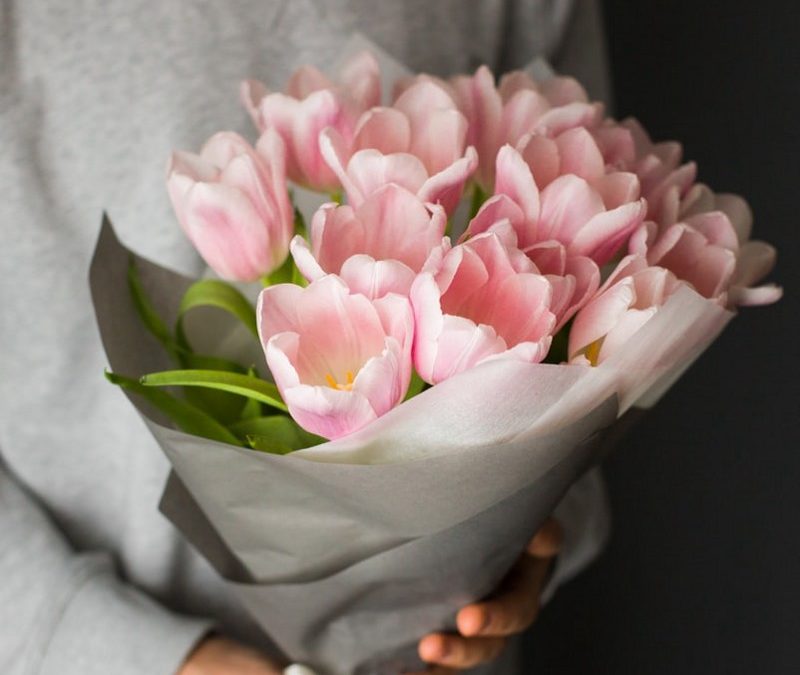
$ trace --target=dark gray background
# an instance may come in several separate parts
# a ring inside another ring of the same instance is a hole
[[[775,307],[745,309],[716,343],[618,449],[606,466],[614,516],[614,530],[608,551],[590,571],[562,589],[542,615],[530,638],[531,663],[526,673],[643,675],[782,674],[800,673],[800,437],[798,385],[800,354],[798,231],[800,224],[800,5],[794,2],[729,2],[605,0],[605,7],[618,115],[637,115],[657,139],[681,139],[687,156],[699,162],[701,179],[718,190],[745,194],[755,211],[755,235],[779,247],[779,264],[772,277],[785,287],[785,298]]]

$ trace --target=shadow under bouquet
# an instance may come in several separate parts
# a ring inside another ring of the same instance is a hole
[[[198,153],[175,152],[166,182],[179,224],[217,277],[191,280],[141,259],[123,247],[106,220],[92,262],[91,287],[99,327],[112,370],[106,376],[128,394],[174,467],[160,507],[236,591],[243,605],[289,658],[324,674],[396,673],[419,666],[415,643],[424,632],[451,628],[458,608],[492,590],[570,486],[601,458],[626,411],[651,406],[717,336],[741,305],[768,304],[781,296],[775,285],[755,286],[774,265],[775,249],[750,238],[752,216],[745,201],[696,182],[696,165],[683,162],[679,143],[653,143],[638,122],[611,120],[574,79],[554,76],[541,66],[495,78],[486,67],[449,80],[401,73],[388,59],[364,51],[345,61],[336,80],[307,65],[296,71],[283,92],[272,92],[256,81],[242,84],[242,99],[261,135],[254,146],[232,131],[215,134]]]

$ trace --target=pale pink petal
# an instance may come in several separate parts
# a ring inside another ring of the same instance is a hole
[[[573,103],[587,103],[589,99],[585,89],[575,78],[560,76],[548,79],[538,84],[541,91],[554,106],[561,106]]]
[[[593,183],[593,187],[600,194],[607,209],[613,209],[624,204],[638,200],[641,192],[639,180],[637,176],[633,173],[621,172],[614,172],[604,175]]]
[[[537,342],[551,333],[555,325],[555,317],[549,310],[553,292],[552,286],[546,278],[537,274],[514,274],[503,279],[494,295],[493,302],[490,307],[482,308],[487,320],[510,347],[523,342]]]
[[[378,62],[372,53],[365,50],[351,57],[344,65],[338,77],[344,89],[363,111],[379,105],[381,98],[380,69]]]
[[[561,172],[561,160],[557,144],[554,140],[545,136],[531,134],[527,134],[521,138],[517,147],[532,173],[536,184],[540,190],[550,184]]]
[[[737,262],[736,272],[733,283],[739,286],[750,286],[762,280],[774,267],[777,255],[775,248],[769,244],[756,240],[745,243],[740,250]]]
[[[294,214],[287,187],[286,174],[287,161],[286,156],[286,146],[279,134],[274,129],[268,129],[261,136],[256,144],[255,149],[258,154],[266,163],[268,170],[267,180],[271,188],[271,194],[274,200],[282,222],[287,230],[286,234],[287,240],[294,228]]]
[[[281,393],[300,384],[300,378],[293,364],[296,360],[300,344],[300,336],[296,333],[287,331],[275,335],[265,342],[265,353],[272,376]]]
[[[323,159],[319,147],[319,135],[325,128],[338,125],[343,112],[341,104],[330,90],[321,90],[312,94],[302,101],[297,115],[294,119],[292,127],[295,157],[302,175],[300,182],[315,190],[331,192],[339,187],[339,181]]]
[[[493,225],[504,220],[508,221],[516,228],[520,241],[520,245],[524,247],[523,241],[527,241],[535,236],[535,232],[527,232],[525,219],[522,211],[516,203],[505,195],[497,195],[487,200],[481,207],[475,217],[471,220],[465,236],[473,236],[488,231]]]
[[[536,266],[540,273],[550,275],[565,275],[567,257],[564,245],[555,240],[545,240],[523,249],[526,254]]]
[[[480,360],[476,365],[480,365],[491,361],[500,360],[514,360],[529,363],[539,363],[546,358],[552,343],[552,336],[547,336],[536,342],[526,342],[520,343],[509,349],[503,352],[491,355]]]
[[[541,194],[541,215],[539,221],[538,239],[557,239],[568,245],[583,226],[596,215],[605,211],[602,200],[586,181],[576,176],[568,174],[559,177],[544,189]]]
[[[385,155],[376,150],[360,150],[352,156],[347,167],[348,182],[353,186],[348,191],[348,202],[356,209],[364,200],[379,189],[391,183],[399,186],[414,194],[422,188],[429,177],[421,161],[413,155],[405,153]]]
[[[466,151],[464,156],[445,169],[427,179],[417,192],[418,196],[423,202],[441,205],[448,214],[452,214],[457,207],[463,193],[465,183],[475,171],[478,165],[478,154],[471,145]]]
[[[533,130],[537,133],[554,137],[568,130],[580,126],[589,127],[595,126],[602,117],[603,110],[601,104],[572,103],[567,105],[553,108],[542,115]]]
[[[565,324],[567,320],[563,317],[570,309],[572,305],[572,301],[575,294],[576,282],[575,278],[570,276],[546,275],[551,284],[553,292],[550,309],[556,318],[557,322],[552,332],[557,333],[561,326]]]
[[[729,300],[731,305],[740,306],[759,306],[772,304],[780,300],[783,295],[783,289],[773,284],[769,284],[763,286],[750,288],[735,286],[730,289]]]
[[[265,96],[260,100],[258,111],[260,122],[259,128],[262,132],[268,127],[274,128],[282,138],[286,146],[287,173],[290,179],[297,183],[302,183],[304,177],[299,166],[296,149],[296,141],[294,135],[294,120],[302,114],[299,101],[280,93],[272,93]]]
[[[468,117],[468,130],[465,139],[466,144],[475,147],[482,167],[486,167],[489,173],[493,167],[495,155],[501,142],[500,134],[500,123],[503,112],[500,97],[496,89],[493,75],[486,66],[481,66],[471,78],[456,78],[454,82],[465,82],[468,86],[462,89],[461,102],[463,111]],[[484,180],[483,185],[488,187],[490,180]]]
[[[601,178],[605,172],[605,163],[602,155],[594,139],[587,129],[579,127],[565,131],[555,139],[559,151],[561,164],[560,173],[572,173],[583,178],[591,183]]]
[[[400,152],[408,152],[411,142],[411,128],[408,117],[398,110],[390,108],[374,108],[364,113],[356,126],[353,143],[355,150],[373,148],[385,154]]]
[[[311,240],[311,249],[321,268],[330,273],[338,273],[344,263],[348,258],[356,253],[365,252],[366,244],[366,235],[363,224],[356,216],[353,208],[348,205],[338,206],[334,203],[322,205],[312,218],[310,230]]]
[[[322,130],[319,135],[318,141],[320,154],[347,194],[348,202],[352,205],[362,202],[365,197],[358,186],[347,173],[347,166],[350,156],[349,149],[346,142],[342,136],[336,129],[329,127]]]
[[[356,217],[363,226],[363,247],[350,253],[366,253],[377,259],[392,259],[399,260],[415,270],[421,269],[431,250],[441,241],[446,225],[446,215],[441,207],[432,206],[433,215],[416,195],[395,184],[388,184],[371,194],[363,204],[356,209]],[[348,236],[344,232],[341,236]]]
[[[557,314],[558,322],[552,333],[555,333],[578,311],[584,307],[596,293],[600,284],[600,271],[596,263],[588,257],[575,256],[567,259],[566,268],[566,278],[574,280],[574,289],[567,307],[563,308],[561,312]]]
[[[530,169],[518,151],[509,145],[505,145],[498,151],[497,160],[495,195],[504,194],[520,207],[526,222],[535,222],[539,219],[540,207],[539,192]]]
[[[610,260],[617,251],[628,239],[633,232],[642,224],[646,211],[646,204],[644,200],[636,202],[625,204],[612,210],[600,213],[592,218],[577,232],[572,240],[567,246],[568,252],[572,255],[583,255],[591,258],[599,265],[603,265]]]
[[[284,399],[294,420],[307,431],[332,440],[348,435],[364,427],[378,417],[366,397],[354,391],[341,391],[325,386],[310,386],[305,384],[286,389],[283,393]]]
[[[606,164],[616,168],[626,168],[632,166],[636,158],[636,146],[631,131],[608,120],[606,123],[594,128],[592,132],[602,152]]]
[[[499,337],[491,326],[483,325],[476,325],[468,319],[458,316],[453,316],[445,314],[443,318],[443,329],[438,341],[438,349],[431,379],[431,384],[436,384],[477,365],[489,356],[505,352],[507,348],[505,341]]]
[[[330,79],[321,72],[316,67],[309,65],[304,65],[294,71],[290,77],[285,90],[286,94],[291,97],[300,100],[304,99],[311,94],[317,91],[325,89],[329,89],[334,86]]]
[[[259,295],[256,313],[258,330],[261,342],[265,349],[268,342],[276,335],[287,333],[296,333],[300,328],[300,320],[297,313],[297,309],[303,295],[303,289],[299,286],[292,284],[278,284],[263,289]],[[294,361],[297,350],[293,346],[290,358]],[[295,344],[294,342],[284,342],[289,338],[282,338],[281,345]],[[284,352],[289,354],[289,350],[281,348]],[[296,344],[299,348],[299,340]]]
[[[601,347],[597,364],[601,363],[610,356],[621,350],[634,334],[658,312],[658,307],[649,307],[642,310],[636,309],[632,309],[624,313],[611,331],[606,335]]]
[[[738,236],[739,242],[743,244],[749,239],[752,231],[753,215],[748,203],[740,196],[733,194],[715,194],[715,207],[725,213],[729,218]]]
[[[189,238],[207,264],[222,277],[229,280],[253,281],[273,270],[273,262],[270,254],[268,234],[262,219],[249,199],[240,190],[220,184],[197,183],[187,193],[183,207],[183,218],[180,222]]]
[[[570,358],[609,333],[634,303],[636,298],[633,279],[626,277],[599,295],[590,302],[576,315],[569,333],[569,350]]]
[[[425,78],[416,81],[398,97],[393,107],[405,114],[411,122],[412,128],[419,123],[423,123],[432,110],[447,109],[456,109],[453,99],[443,86],[439,85],[429,78]]]
[[[705,236],[709,243],[734,251],[738,251],[739,245],[738,236],[727,216],[721,211],[712,211],[694,215],[686,219],[686,223]]]
[[[390,293],[402,295],[407,295],[416,276],[416,272],[403,263],[396,260],[376,260],[370,256],[363,254],[356,254],[347,259],[341,268],[340,275],[352,292],[360,293],[371,299],[379,299]]]
[[[297,235],[291,240],[290,249],[295,265],[303,276],[309,281],[320,278],[326,274],[313,255],[305,239],[301,235]]]
[[[550,108],[550,104],[544,96],[535,90],[518,90],[508,101],[503,109],[501,124],[501,135],[497,142],[505,142],[515,145],[527,134],[533,132],[539,122]]]
[[[445,169],[464,155],[467,126],[467,121],[463,114],[454,109],[430,110],[424,120],[412,121],[412,134],[410,152],[420,158],[430,174],[435,174]]]
[[[404,376],[404,372],[410,374],[410,368],[406,368],[402,362],[404,357],[400,345],[392,338],[387,338],[386,347],[381,355],[373,357],[366,362],[355,378],[352,391],[362,395],[368,400],[375,413],[380,416],[386,413],[398,404],[406,394],[409,383],[409,378]]]
[[[415,330],[413,350],[414,365],[417,372],[425,382],[432,383],[434,375],[434,368],[438,347],[438,340],[442,332],[444,321],[440,303],[440,290],[432,272],[422,272],[413,282],[409,296],[413,307],[415,322]]]

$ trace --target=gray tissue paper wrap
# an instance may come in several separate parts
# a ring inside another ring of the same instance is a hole
[[[457,609],[491,591],[509,570],[527,543],[574,481],[603,456],[605,441],[619,416],[639,399],[651,399],[660,394],[721,330],[731,315],[691,291],[677,294],[633,339],[630,350],[596,368],[495,361],[479,366],[422,393],[352,436],[284,456],[262,453],[181,433],[134,393],[129,396],[174,468],[161,501],[162,510],[235,590],[244,607],[287,656],[322,675],[393,674],[422,667],[415,652],[418,639],[429,631],[452,628]],[[135,310],[127,285],[128,252],[105,220],[91,267],[90,282],[97,320],[111,370],[131,376],[170,368],[161,345],[146,331]],[[174,319],[182,294],[193,281],[138,258],[140,280],[160,315]]]

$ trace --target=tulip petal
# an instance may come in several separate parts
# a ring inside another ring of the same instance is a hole
[[[355,432],[375,420],[378,416],[365,396],[355,391],[341,391],[325,386],[311,386],[303,384],[284,390],[283,396],[292,416],[302,428],[314,434],[333,440]]]
[[[518,151],[509,145],[505,145],[498,151],[497,160],[495,195],[504,194],[521,208],[525,222],[534,223],[539,219],[540,207],[539,192],[530,169]]]
[[[539,84],[539,89],[547,98],[553,106],[562,106],[574,103],[585,103],[589,101],[587,93],[581,84],[575,79],[571,77],[559,76],[545,80]]]
[[[297,268],[306,280],[313,281],[324,276],[325,272],[314,257],[305,239],[301,235],[297,235],[290,241],[290,251]]]
[[[402,152],[408,152],[411,142],[411,127],[408,117],[397,109],[377,107],[365,112],[359,120],[355,130],[353,145],[356,150],[372,148],[386,154]]]
[[[627,276],[599,295],[589,303],[576,315],[569,333],[569,354],[571,358],[591,344],[607,335],[634,303],[636,298],[633,279]]]
[[[722,211],[727,215],[737,234],[740,244],[748,241],[751,235],[753,219],[753,214],[747,202],[740,196],[733,194],[715,194],[715,204],[716,208]]]
[[[464,156],[443,170],[427,179],[417,192],[419,198],[425,203],[440,204],[448,214],[453,214],[462,196],[465,183],[474,172],[478,165],[478,155],[474,147],[470,146],[466,151]]]
[[[352,200],[348,189],[348,201],[352,206],[357,208],[370,195],[385,185],[393,183],[404,188],[412,194],[417,193],[423,186],[428,178],[427,172],[421,161],[413,155],[406,153],[397,153],[385,155],[376,150],[369,149],[356,152],[351,158],[347,167],[348,182],[353,186],[355,193]]]
[[[605,212],[604,204],[598,193],[593,190],[584,179],[568,174],[560,176],[543,190],[541,196],[541,213],[539,221],[539,231],[536,236],[538,240],[557,239],[568,246],[579,232],[595,215]]]
[[[379,299],[390,293],[407,296],[416,275],[414,271],[403,263],[396,260],[376,260],[370,256],[363,254],[357,254],[347,259],[341,269],[340,275],[352,292],[360,293],[371,299]]]
[[[381,98],[380,67],[374,55],[367,49],[352,56],[343,66],[338,78],[343,88],[363,111],[379,105]]]
[[[222,277],[229,280],[254,281],[270,271],[273,266],[269,253],[269,243],[267,231],[260,216],[249,199],[240,190],[221,184],[196,183],[187,193],[181,223],[187,235],[207,264]]]
[[[531,171],[535,182],[539,189],[542,189],[551,183],[560,173],[561,161],[558,146],[554,140],[545,136],[533,134],[527,134],[520,139],[517,148]]]
[[[420,158],[430,174],[438,173],[446,168],[463,156],[467,129],[467,122],[462,113],[454,109],[431,110],[423,121],[412,122],[412,135],[410,152]]]
[[[483,204],[476,215],[470,222],[466,232],[466,236],[475,236],[487,231],[498,222],[509,221],[515,229],[519,238],[521,247],[529,240],[534,238],[535,232],[530,232],[522,211],[516,203],[505,195],[500,194],[490,198]]]
[[[605,174],[605,163],[597,144],[588,130],[582,127],[577,127],[564,132],[555,139],[559,152],[561,165],[560,170],[561,174],[572,173],[583,178],[589,182],[593,182],[600,179]]]
[[[367,361],[356,376],[353,386],[353,391],[364,396],[369,402],[377,416],[381,416],[397,405],[403,398],[407,392],[410,375],[410,368],[404,368],[402,362],[401,346],[392,338],[387,338],[385,348],[381,355],[373,357]],[[408,378],[403,376],[404,371],[408,373]]]
[[[575,235],[567,249],[571,255],[583,255],[591,258],[599,265],[603,265],[611,259],[616,252],[642,223],[647,208],[644,200],[621,205],[615,209],[597,214],[586,223]]]
[[[435,384],[477,365],[486,358],[507,351],[507,346],[503,339],[499,337],[491,326],[477,325],[470,320],[459,316],[453,316],[445,314],[443,318],[443,328],[438,340],[438,349],[434,366],[431,383]]]
[[[568,130],[577,127],[592,127],[601,119],[603,111],[602,105],[576,102],[550,109],[539,118],[533,131],[545,135],[555,137]]]

